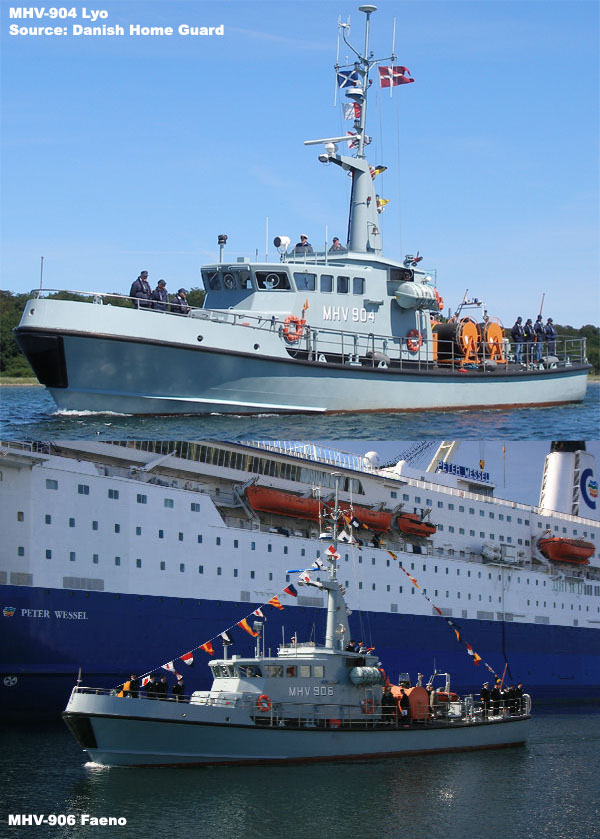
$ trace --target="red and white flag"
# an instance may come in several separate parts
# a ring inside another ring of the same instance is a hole
[[[264,619],[264,614],[260,608],[255,609],[252,614],[256,616],[257,617]]]
[[[189,652],[179,658],[185,663],[185,664],[189,666],[193,665],[194,658],[193,656],[193,652]]]
[[[173,661],[172,661],[162,665],[161,668],[171,672],[175,672]]]
[[[411,83],[415,82],[411,76],[410,71],[405,66],[381,66],[378,68],[380,77],[380,87],[388,87]]]

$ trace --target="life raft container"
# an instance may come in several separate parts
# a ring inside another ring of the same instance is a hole
[[[285,319],[283,329],[283,334],[287,341],[291,343],[295,343],[301,339],[303,335],[306,322],[304,318],[299,318],[293,315],[288,315]]]
[[[338,719],[333,718],[335,719],[330,719],[328,722],[329,728],[334,729],[339,729],[341,725],[341,721]]]

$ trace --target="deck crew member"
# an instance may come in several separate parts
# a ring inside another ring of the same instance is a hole
[[[513,347],[516,363],[522,363],[522,350],[524,333],[522,323],[522,317],[519,316],[516,321],[511,330],[511,335],[513,342]]]
[[[171,300],[170,311],[180,314],[187,315],[190,310],[187,300],[187,290],[181,287]]]
[[[158,311],[167,311],[168,307],[168,294],[166,290],[166,282],[164,279],[160,279],[155,290],[152,292],[153,308]]]
[[[536,343],[535,350],[535,361],[540,362],[542,358],[545,335],[545,330],[541,314],[539,314],[536,319],[534,326],[535,339]]]
[[[329,247],[329,252],[343,251],[345,249],[340,242],[339,238],[337,237],[333,237],[332,244],[330,248]]]
[[[151,301],[152,293],[150,285],[148,281],[148,271],[145,270],[140,272],[139,276],[133,283],[130,290],[130,297],[135,299],[135,305],[139,308],[152,308],[152,303]]]
[[[394,724],[396,720],[397,704],[396,700],[392,694],[390,686],[386,686],[383,691],[381,703],[383,722],[387,724]]]
[[[514,690],[514,697],[515,713],[519,714],[523,713],[523,695],[524,695],[522,682],[518,684]]]
[[[294,250],[298,253],[312,254],[313,250],[312,245],[309,243],[308,238],[305,234],[301,234],[300,238],[300,242],[297,243]]]
[[[501,684],[501,680],[499,678],[491,691],[490,697],[491,699],[492,713],[494,716],[498,715],[500,708],[500,704],[502,696],[500,688]]]
[[[184,701],[185,688],[182,675],[178,673],[176,682],[172,688],[172,693],[176,700],[180,702]]]
[[[153,673],[150,677],[148,682],[145,687],[146,698],[151,699],[156,699],[158,691],[159,686],[155,675]]]
[[[405,718],[404,722],[408,721],[410,707],[410,703],[408,695],[405,692],[403,688],[400,688],[400,699],[399,704],[401,717]]]
[[[544,328],[545,330],[546,340],[548,344],[548,355],[555,355],[555,348],[556,330],[553,324],[553,318],[548,318],[547,322]]]
[[[489,682],[484,682],[480,692],[480,697],[482,704],[483,717],[485,718],[489,715],[490,703],[490,695]]]
[[[168,695],[168,685],[166,676],[162,676],[157,686],[156,692],[159,698],[166,698]]]
[[[533,344],[535,335],[533,326],[532,319],[528,318],[523,329],[525,348],[525,361],[527,364],[531,363],[533,356]]]
[[[132,698],[139,698],[139,681],[136,675],[132,673],[130,678],[129,687],[127,695]]]

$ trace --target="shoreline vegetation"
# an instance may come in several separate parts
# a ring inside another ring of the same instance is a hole
[[[0,385],[37,385],[37,379],[32,376],[32,370],[13,338],[12,329],[19,324],[24,307],[31,294],[27,293],[16,294],[9,291],[0,290]],[[600,327],[588,323],[579,328],[554,323],[558,336],[587,339],[587,356],[592,368],[589,381],[597,381],[600,376]],[[197,288],[191,288],[188,294],[188,304],[193,307],[201,307],[204,299],[204,290]],[[87,301],[89,299],[73,292],[57,292],[47,296],[51,299]],[[115,298],[112,304],[127,307],[133,307],[128,298]],[[509,334],[510,328],[505,326],[505,334]]]

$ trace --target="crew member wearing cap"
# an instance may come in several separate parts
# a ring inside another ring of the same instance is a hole
[[[191,311],[187,301],[187,292],[185,288],[180,288],[175,296],[174,295],[171,301],[170,308],[171,312],[186,315]]]
[[[152,303],[151,301],[152,293],[150,285],[148,281],[148,271],[140,271],[140,276],[132,283],[129,297],[134,298],[137,308],[152,308]]]
[[[522,317],[519,316],[516,321],[511,330],[511,335],[513,342],[513,349],[516,363],[522,363],[522,350],[524,333],[522,323]]]
[[[553,324],[553,318],[548,318],[546,324],[544,328],[547,342],[548,342],[548,355],[555,355],[555,348],[556,330]]]
[[[158,311],[167,311],[168,307],[168,294],[166,290],[166,283],[164,279],[160,279],[155,290],[152,292],[153,308]]]
[[[534,329],[536,345],[535,346],[535,361],[540,362],[542,358],[544,341],[545,339],[545,331],[541,313],[539,314],[533,327]]]
[[[176,700],[180,702],[184,701],[184,697],[185,689],[183,680],[183,676],[181,674],[177,674],[177,679],[176,684],[173,685],[172,689],[172,693]]]
[[[340,241],[338,237],[333,237],[332,244],[328,252],[332,252],[345,250]]]
[[[309,243],[308,238],[305,234],[300,234],[300,241],[295,246],[295,250],[298,252],[313,253],[313,249],[311,244]]]
[[[528,318],[523,329],[524,334],[525,352],[525,360],[527,364],[531,363],[533,356],[533,344],[535,335],[533,327],[532,319]]]
[[[489,715],[490,701],[490,695],[489,682],[485,681],[480,691],[480,696],[482,704],[483,716],[485,719]]]

